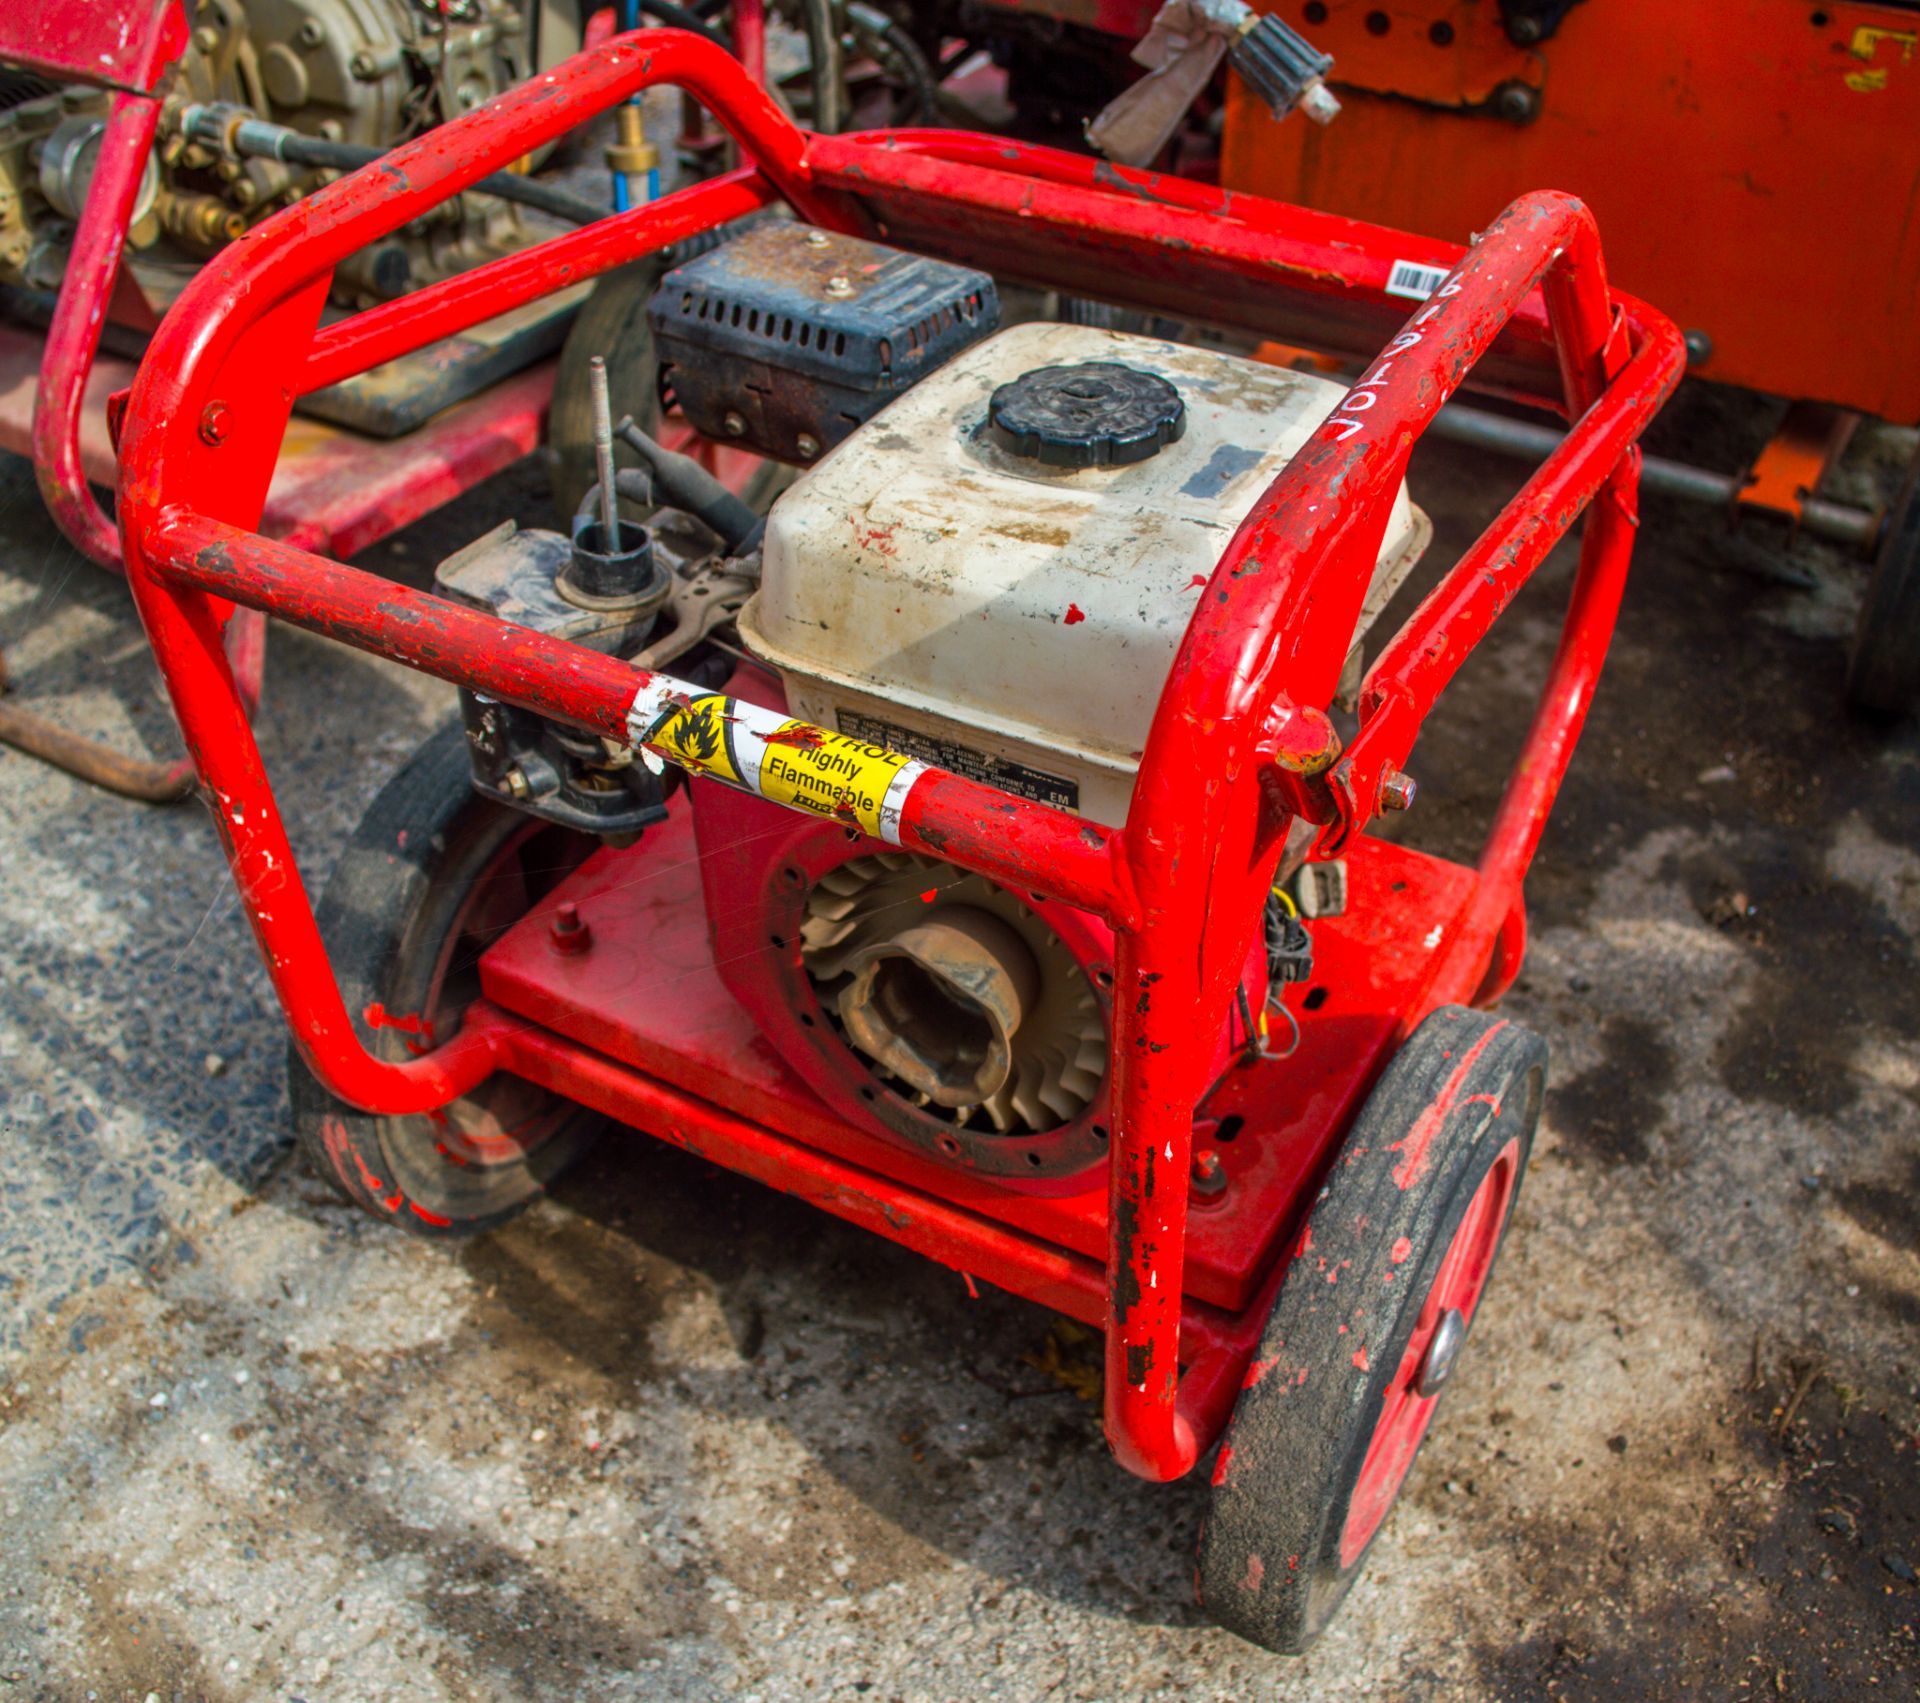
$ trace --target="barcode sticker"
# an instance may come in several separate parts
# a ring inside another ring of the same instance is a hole
[[[1425,300],[1431,297],[1447,277],[1447,269],[1398,259],[1393,265],[1386,287],[1386,294],[1416,300]]]

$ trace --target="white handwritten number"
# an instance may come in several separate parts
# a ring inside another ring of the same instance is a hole
[[[1412,350],[1424,340],[1426,333],[1418,329],[1409,328],[1402,331],[1386,348],[1383,357],[1365,377],[1351,389],[1325,423],[1327,429],[1337,434],[1337,441],[1346,441],[1364,428],[1365,420],[1351,416],[1363,415],[1377,404],[1377,388],[1384,384],[1394,357]],[[1423,325],[1442,311],[1445,299],[1461,295],[1464,285],[1450,277],[1434,293],[1435,298],[1413,319],[1413,328]]]

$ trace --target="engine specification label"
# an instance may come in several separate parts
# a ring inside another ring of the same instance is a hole
[[[629,713],[629,733],[634,744],[693,772],[811,814],[847,823],[890,843],[900,843],[900,813],[915,782],[926,772],[926,764],[878,743],[832,732],[761,707],[717,694],[703,694],[669,678],[656,676],[637,694]]]
[[[1080,787],[1073,780],[1053,775],[941,738],[908,729],[871,717],[842,709],[837,716],[842,732],[873,746],[887,747],[930,765],[1034,801],[1078,812]]]

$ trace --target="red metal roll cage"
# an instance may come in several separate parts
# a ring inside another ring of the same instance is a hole
[[[439,1108],[496,1070],[561,1044],[480,1002],[456,1037],[410,1063],[383,1062],[363,1046],[343,1005],[222,642],[237,604],[615,739],[628,740],[630,708],[660,677],[256,535],[268,481],[295,397],[720,222],[784,199],[807,219],[1031,281],[1350,352],[1386,347],[1243,523],[1206,586],[1159,704],[1126,826],[1119,831],[931,769],[904,796],[899,844],[1099,913],[1117,929],[1106,1322],[1106,1432],[1123,1464],[1156,1480],[1184,1473],[1223,1421],[1258,1326],[1182,1328],[1182,1272],[1193,1112],[1209,1036],[1219,1031],[1286,831],[1296,815],[1320,825],[1323,850],[1363,828],[1459,664],[1574,520],[1590,508],[1568,619],[1522,756],[1499,807],[1464,917],[1407,1024],[1444,1002],[1495,997],[1515,973],[1524,940],[1521,883],[1580,729],[1616,614],[1635,526],[1639,434],[1681,374],[1683,344],[1664,316],[1608,290],[1591,216],[1563,194],[1523,197],[1467,250],[1088,159],[959,132],[813,136],[795,128],[732,58],[686,33],[647,31],[615,39],[300,202],[231,245],[182,296],[153,342],[125,410],[119,507],[130,580],[255,933],[298,1044],[321,1082],[363,1109],[396,1114]],[[615,103],[667,81],[707,104],[753,164],[327,328],[318,325],[332,270],[346,255]],[[1392,501],[1416,438],[1484,355],[1481,380],[1567,414],[1572,432],[1389,643],[1364,680],[1360,732],[1343,751],[1327,717]],[[897,1237],[949,1258],[987,1251],[996,1227],[960,1215]],[[1407,320],[1386,287],[1397,259],[1447,267],[1440,290]],[[1025,1252],[1002,1252],[1026,1292],[1053,1298],[1072,1283]],[[739,1124],[734,1163],[758,1175],[778,1174],[767,1137]],[[597,1061],[582,1049],[573,1062],[588,1101]],[[833,1208],[881,1230],[880,1216],[855,1200]]]

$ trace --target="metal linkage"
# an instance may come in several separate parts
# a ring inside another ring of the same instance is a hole
[[[1590,701],[1631,548],[1640,430],[1680,377],[1685,351],[1668,320],[1608,288],[1590,215],[1564,195],[1522,197],[1467,252],[1435,246],[1449,277],[1410,321],[1384,287],[1413,240],[1377,228],[1040,149],[939,132],[821,138],[795,129],[737,64],[703,40],[648,31],[610,42],[262,224],[233,265],[202,273],[170,314],[136,383],[123,440],[121,512],[134,590],[292,1032],[321,1082],[348,1101],[389,1114],[437,1109],[497,1068],[540,1069],[566,1094],[613,1096],[603,1059],[477,1010],[455,1039],[404,1065],[372,1057],[348,1018],[217,635],[235,602],[804,809],[758,771],[717,773],[686,725],[703,715],[735,716],[749,746],[802,748],[837,736],[735,702],[263,539],[255,531],[292,396],[779,196],[812,220],[1068,291],[1125,289],[1138,304],[1285,337],[1288,325],[1332,324],[1343,342],[1383,352],[1247,517],[1203,591],[1153,722],[1126,827],[1117,832],[961,777],[895,760],[847,827],[1098,914],[1116,930],[1105,1330],[1107,1436],[1122,1463],[1149,1479],[1181,1475],[1217,1433],[1246,1360],[1246,1314],[1215,1331],[1182,1314],[1195,1097],[1294,817],[1336,843],[1406,792],[1396,781],[1423,720],[1463,659],[1582,510],[1591,514],[1562,641],[1466,906],[1405,1023],[1512,975],[1523,938],[1519,887]],[[678,82],[713,112],[758,166],[636,210],[321,333],[318,316],[335,263],[512,159],[655,82]],[[1343,751],[1326,717],[1410,448],[1472,369],[1514,395],[1554,400],[1575,427],[1386,649],[1365,680],[1360,733]],[[1059,1249],[980,1213],[889,1214],[883,1183],[748,1125],[730,1143],[745,1170],[811,1179],[837,1210],[962,1266],[984,1249],[1010,1288],[1088,1306]],[[198,426],[215,407],[230,428],[212,442]]]
[[[1440,412],[1431,428],[1436,437],[1523,459],[1543,459],[1560,448],[1566,434],[1549,427],[1454,402]],[[1715,506],[1732,513],[1742,501],[1746,488],[1742,476],[1725,474],[1667,458],[1648,456],[1642,457],[1641,489]],[[1883,517],[1871,511],[1808,495],[1797,503],[1798,526],[1812,534],[1861,551],[1871,550],[1880,535]]]

